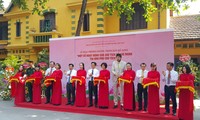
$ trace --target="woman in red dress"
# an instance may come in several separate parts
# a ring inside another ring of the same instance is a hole
[[[19,67],[19,71],[15,74],[16,75],[12,77],[15,78],[19,80],[18,84],[17,82],[15,97],[15,102],[14,100],[15,105],[22,102],[25,102],[25,84],[23,79],[24,73],[24,68],[22,65]]]
[[[58,63],[57,62],[55,66],[56,70],[52,73],[53,74],[48,77],[53,78],[57,81],[53,82],[53,87],[52,98],[51,103],[54,105],[61,105],[62,101],[62,86],[61,81],[63,74],[61,70],[59,69],[61,69],[61,65]]]
[[[105,80],[105,84],[104,82],[100,82],[99,85],[99,100],[98,98],[99,103],[98,101],[99,108],[106,109],[109,107],[109,86],[108,81],[110,78],[110,72],[105,68],[107,68],[107,64],[106,63],[102,63],[101,65],[102,71],[101,69],[99,77],[103,77]]]
[[[41,104],[41,81],[43,77],[41,70],[40,72],[40,67],[38,66],[34,69],[37,71],[33,72],[35,73],[30,76],[31,77],[35,78],[35,80],[33,86],[33,103],[36,104]]]
[[[192,92],[190,91],[188,90],[190,89],[181,89],[179,95],[179,109],[178,116],[180,120],[192,120],[194,119],[193,116],[194,107],[193,102],[194,97]],[[183,74],[180,75],[180,81],[190,81],[194,82],[194,78],[195,79],[193,75],[191,74],[191,70],[189,66],[188,65],[184,65],[186,66],[183,66],[182,71]]]
[[[158,87],[154,85],[150,85],[148,88],[148,112],[151,114],[156,114],[154,115],[159,114],[160,114],[160,109],[159,104],[160,106],[159,97],[159,87]],[[151,71],[148,72],[147,78],[154,79],[158,79],[159,83],[160,81],[160,73],[157,71],[157,67],[155,63],[151,63]]]
[[[77,107],[85,107],[86,105],[86,89],[85,82],[82,82],[81,86],[79,83],[80,83],[78,80],[76,88],[76,96],[75,103]],[[86,72],[84,67],[84,63],[80,63],[79,66],[80,68],[77,72],[77,76],[84,77],[85,80],[86,76],[87,72]]]
[[[135,110],[135,97],[134,82],[133,82],[135,79],[135,75],[136,77],[135,71],[132,70],[132,66],[131,63],[127,63],[126,65],[126,69],[128,69],[124,71],[123,76],[131,79],[131,82],[130,83],[124,82],[124,99],[123,97],[124,101],[124,110],[128,110],[131,111]]]

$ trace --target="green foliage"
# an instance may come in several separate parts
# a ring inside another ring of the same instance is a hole
[[[3,0],[0,0],[0,11],[4,11],[3,2]]]
[[[101,5],[102,3],[102,7],[106,10],[106,15],[112,15],[116,12],[117,12],[119,16],[123,14],[127,17],[127,22],[131,20],[132,20],[132,16],[135,12],[135,10],[133,6],[131,6],[135,3],[139,3],[144,8],[145,12],[143,15],[147,22],[152,20],[152,14],[156,12],[157,11],[159,12],[165,9],[169,9],[174,11],[178,13],[179,13],[180,8],[183,7],[184,10],[188,9],[189,7],[187,3],[189,1],[195,1],[193,0],[156,0],[156,4],[152,2],[154,1],[152,0],[98,0]]]
[[[43,62],[47,63],[48,65],[49,61],[49,57],[48,50],[49,49],[45,48],[43,50],[38,53],[38,63]]]
[[[10,66],[14,68],[16,70],[18,70],[19,66],[22,64],[22,60],[18,57],[13,55],[9,56],[2,62],[2,67],[5,68],[6,66]]]

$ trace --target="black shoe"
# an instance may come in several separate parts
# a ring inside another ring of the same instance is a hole
[[[120,107],[121,110],[124,110],[124,108],[122,104]]]
[[[118,107],[118,105],[114,105],[113,109],[114,109]]]
[[[96,108],[98,108],[98,105],[95,105]]]
[[[176,116],[176,113],[171,114],[174,116]]]
[[[70,105],[72,103],[69,102],[65,105]]]
[[[26,102],[28,102],[29,103],[33,101],[30,100]]]
[[[87,107],[92,107],[94,105],[91,104]]]
[[[139,108],[138,111],[141,111],[142,109],[143,108]]]
[[[169,112],[165,112],[164,114],[169,114]]]
[[[46,101],[48,102],[45,102],[45,104],[49,104],[51,102]]]
[[[144,111],[147,111],[146,107],[145,109],[144,107]]]
[[[72,102],[71,105],[72,106],[75,104]]]

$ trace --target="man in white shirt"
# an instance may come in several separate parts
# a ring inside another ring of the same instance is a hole
[[[97,66],[96,62],[92,62],[91,65],[91,70],[90,68],[87,72],[87,79],[89,80],[88,85],[89,89],[88,87],[89,91],[89,106],[87,107],[92,107],[93,105],[93,94],[94,92],[95,100],[95,107],[99,107],[97,106],[98,102],[98,89],[96,84],[94,87],[93,79],[94,81],[94,77],[98,77],[99,75],[99,70],[96,69],[96,64]]]
[[[113,81],[113,85],[114,95],[113,93],[114,99],[114,107],[113,107],[114,109],[118,107],[118,79],[122,74],[123,76],[123,73],[126,67],[126,62],[122,61],[121,58],[122,60],[122,55],[120,54],[116,54],[116,59],[117,60],[113,61],[112,65]],[[121,108],[123,108],[123,96],[124,86],[124,82],[120,82],[119,89],[120,96],[120,100]]]
[[[138,107],[139,109],[137,110],[141,111],[142,109],[142,103],[143,99],[141,98],[144,98],[144,111],[148,110],[147,109],[147,94],[148,96],[147,91],[147,87],[145,88],[143,88],[142,81],[143,83],[143,79],[147,77],[148,71],[146,69],[146,65],[145,63],[141,63],[140,65],[141,69],[136,71],[136,77],[138,80],[137,91],[139,107]],[[144,97],[141,96],[144,95]]]
[[[52,60],[49,64],[49,68],[47,69],[45,73],[45,77],[48,76],[49,76],[56,70],[55,67],[55,62],[53,61]],[[50,97],[52,92],[53,84],[49,85],[46,89],[45,93],[46,99],[46,103],[45,104],[51,103],[50,102]]]
[[[176,94],[175,89],[176,83],[178,79],[178,74],[177,72],[173,70],[174,64],[172,62],[168,62],[167,65],[167,70],[162,72],[163,76],[163,80],[165,83],[165,88],[164,86],[165,94],[165,107],[166,111],[165,114],[169,114],[170,112],[169,104],[170,98],[171,97],[173,105],[173,114],[171,115],[176,116],[177,105],[176,98]]]
[[[74,70],[74,65],[72,64],[67,65],[69,66],[69,70],[66,72],[65,70],[64,75],[64,76],[67,81],[66,90],[67,88],[67,95],[68,101],[66,105],[72,105],[73,107],[75,100],[75,85],[74,85],[70,82],[72,77],[73,76],[77,76],[77,72],[78,71]]]

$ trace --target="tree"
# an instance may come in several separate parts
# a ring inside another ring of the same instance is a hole
[[[75,36],[80,36],[80,32],[81,30],[84,17],[85,9],[86,11],[87,0],[82,0],[82,4],[79,18],[77,27]]]

